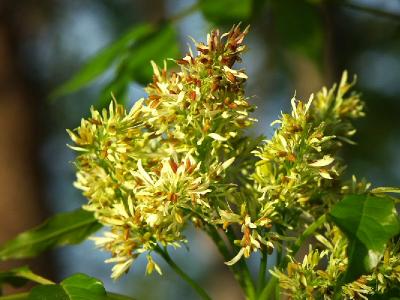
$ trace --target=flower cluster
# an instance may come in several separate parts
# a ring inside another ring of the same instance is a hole
[[[311,245],[308,252],[304,257],[303,261],[299,262],[292,258],[285,273],[277,269],[270,272],[275,276],[279,278],[280,284],[286,293],[293,299],[301,300],[304,299],[321,299],[330,300],[335,299],[334,294],[338,279],[345,271],[348,264],[348,260],[346,256],[347,241],[338,228],[327,225],[326,226],[324,235],[319,234],[315,237],[323,250],[314,249]],[[374,271],[370,274],[362,276],[356,280],[341,287],[341,294],[343,299],[363,299],[367,300],[370,296],[383,294],[389,290],[396,287],[400,284],[400,243],[392,241],[387,248],[384,256]]]
[[[198,226],[202,223],[221,224],[220,211],[228,206],[227,200],[235,191],[237,182],[250,181],[245,175],[250,172],[252,157],[248,155],[255,146],[241,132],[254,121],[248,116],[252,109],[244,94],[243,85],[247,77],[243,70],[233,68],[236,61],[240,61],[240,54],[246,49],[242,42],[247,32],[235,25],[228,34],[221,35],[216,29],[207,38],[207,43],[195,43],[197,57],[190,51],[184,58],[176,61],[180,71],[167,72],[166,62],[162,69],[152,62],[154,72],[153,81],[146,88],[149,97],[138,101],[128,113],[115,99],[107,109],[100,112],[92,108],[90,118],[82,120],[80,127],[69,133],[75,144],[72,148],[80,153],[76,160],[77,174],[76,187],[82,190],[89,202],[83,208],[94,212],[95,216],[101,223],[110,228],[103,237],[94,238],[97,245],[111,252],[112,258],[107,261],[115,263],[112,277],[117,278],[127,271],[137,256],[144,252],[150,252],[161,246],[178,245],[185,240],[182,232],[187,223],[195,219]],[[160,269],[149,255],[147,272]],[[228,176],[227,168],[232,170]]]
[[[242,256],[248,257],[252,251],[263,250],[270,252],[274,245],[273,241],[281,237],[270,230],[272,226],[279,227],[280,234],[287,235],[289,230],[297,226],[297,230],[304,224],[321,214],[334,203],[341,199],[344,193],[355,192],[353,186],[360,186],[361,183],[354,182],[351,186],[342,180],[341,176],[345,167],[337,153],[342,146],[344,142],[353,143],[350,139],[355,132],[351,120],[364,116],[363,105],[356,93],[347,93],[353,84],[348,82],[345,71],[339,85],[330,89],[324,88],[314,96],[312,95],[307,103],[292,98],[292,114],[283,114],[279,120],[274,121],[272,125],[280,124],[272,138],[251,152],[258,158],[253,167],[251,177],[253,181],[246,200],[242,202],[240,212],[224,211],[221,217],[225,224],[239,224],[242,234],[242,239],[234,241],[242,247],[237,254],[228,264],[236,263]],[[357,192],[361,193],[366,191],[367,185],[364,189],[360,187]]]
[[[287,274],[277,269],[270,272],[275,276],[279,278],[280,285],[288,295],[297,300],[306,299],[332,299],[336,282],[340,275],[345,271],[347,266],[346,249],[347,245],[346,240],[338,229],[334,227],[327,226],[325,236],[317,234],[316,239],[325,247],[322,251],[314,248],[310,245],[308,253],[304,257],[301,263],[292,258],[287,267]],[[325,259],[327,261],[326,268],[322,268]]]
[[[286,220],[280,220],[289,226],[297,224],[299,215],[305,212],[314,216],[318,215],[341,197],[337,197],[345,186],[341,181],[341,176],[345,167],[337,154],[344,142],[351,143],[350,137],[356,132],[351,121],[364,115],[363,104],[356,93],[346,95],[352,84],[347,83],[347,74],[345,71],[338,87],[335,86],[328,91],[325,87],[314,98],[313,94],[307,103],[292,99],[292,114],[282,114],[282,118],[276,121],[271,125],[279,124],[280,126],[275,132],[274,136],[254,153],[261,159],[257,163],[254,178],[262,195],[260,201],[265,205],[270,206],[271,201],[275,203],[274,207],[280,212],[279,216],[285,216]]]
[[[195,56],[190,49],[185,57],[175,61],[178,69],[168,72],[166,62],[162,68],[153,63],[154,79],[146,88],[147,98],[138,100],[129,111],[114,99],[108,108],[101,111],[92,108],[90,117],[82,120],[80,126],[69,133],[75,145],[70,147],[78,152],[75,163],[77,170],[76,186],[89,201],[83,208],[94,213],[97,220],[108,228],[102,236],[94,238],[96,245],[110,252],[112,257],[105,262],[114,263],[112,277],[117,278],[127,271],[138,256],[146,252],[148,261],[146,272],[162,271],[150,254],[168,246],[178,247],[185,242],[184,229],[190,222],[210,234],[210,229],[219,236],[226,232],[227,242],[221,239],[227,250],[224,255],[229,266],[256,251],[262,251],[263,256],[293,244],[290,239],[347,194],[365,193],[370,187],[369,183],[352,178],[350,182],[343,180],[344,163],[337,153],[345,143],[353,143],[351,139],[355,132],[352,121],[364,115],[363,106],[358,94],[348,92],[354,83],[349,83],[346,71],[338,86],[323,89],[306,102],[292,99],[292,111],[273,123],[279,125],[271,139],[265,141],[245,136],[243,131],[255,121],[249,115],[253,109],[244,93],[244,86],[247,76],[243,70],[235,68],[245,47],[243,40],[247,32],[235,26],[227,33],[222,35],[216,30],[209,33],[206,43],[194,42],[197,52]],[[293,299],[331,299],[337,279],[344,271],[348,264],[346,256],[347,241],[337,227],[325,223],[325,233],[316,237],[323,249],[311,247],[301,264],[286,250],[289,262],[285,271],[277,269],[271,273],[279,279],[281,285]],[[342,287],[342,294],[346,299],[361,298],[367,299],[368,295],[384,292],[400,282],[399,244],[392,243],[376,271]]]
[[[391,292],[400,285],[400,243],[394,237],[387,246],[385,253],[374,270],[345,285],[337,283],[348,267],[347,249],[348,243],[343,233],[323,217],[328,210],[346,194],[367,194],[371,184],[354,176],[349,182],[343,179],[345,164],[338,154],[344,143],[351,144],[355,131],[352,121],[363,116],[364,106],[357,93],[349,92],[355,81],[349,83],[345,71],[339,84],[330,89],[324,88],[306,102],[292,99],[292,110],[290,114],[283,113],[271,126],[278,125],[274,135],[266,141],[246,136],[243,131],[256,121],[249,116],[253,109],[244,93],[244,85],[248,76],[235,66],[246,47],[242,42],[248,30],[235,26],[227,33],[221,35],[217,29],[208,34],[206,43],[195,42],[196,56],[191,50],[181,59],[175,61],[176,69],[168,72],[166,61],[162,69],[153,62],[153,81],[145,88],[148,97],[138,100],[129,111],[114,98],[107,109],[100,111],[92,108],[90,117],[82,120],[80,126],[69,133],[75,145],[70,147],[79,153],[75,161],[77,172],[76,186],[89,201],[82,208],[94,213],[95,218],[108,229],[101,236],[93,238],[97,246],[111,253],[111,258],[105,261],[113,264],[112,277],[117,278],[127,272],[137,257],[145,253],[148,261],[145,273],[162,272],[152,255],[154,250],[169,263],[170,258],[165,249],[169,246],[178,247],[186,241],[184,234],[185,227],[191,223],[209,234],[244,288],[251,287],[251,277],[245,279],[246,263],[233,264],[257,251],[263,252],[260,266],[259,288],[263,288],[267,255],[277,251],[277,267],[271,272],[290,299],[337,299],[339,288],[342,299],[362,299]],[[294,256],[304,241],[305,231],[323,223],[325,228],[315,235],[316,241],[300,263]],[[376,188],[371,193],[399,192],[394,188]]]

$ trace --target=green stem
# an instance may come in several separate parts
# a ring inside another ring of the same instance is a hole
[[[174,271],[185,281],[194,289],[203,300],[211,300],[211,297],[206,293],[204,289],[200,286],[181,269],[172,259],[165,248],[164,251],[161,247],[157,247],[155,250],[159,255],[163,257],[163,258]]]
[[[28,299],[28,297],[29,293],[18,293],[20,294],[16,294],[5,296],[0,296],[0,300],[24,300]]]
[[[275,287],[275,298],[276,300],[280,300],[280,288],[279,284],[276,284]]]
[[[284,258],[283,255],[283,248],[282,251],[277,251],[276,260],[278,266],[282,265],[283,263]]]
[[[263,250],[259,269],[258,286],[258,292],[261,293],[263,288],[265,285],[265,278],[267,266],[268,256],[268,252],[267,254],[266,250]]]
[[[189,6],[176,14],[176,15],[170,17],[169,20],[173,22],[179,21],[180,20],[194,13],[198,10],[200,9],[200,3],[197,2],[190,6]]]
[[[250,272],[245,261],[241,260],[232,266],[229,266],[229,268],[232,272],[234,277],[241,287],[249,300],[256,299],[256,294],[254,284],[251,278]],[[216,228],[212,226],[208,226],[207,231],[208,234],[214,242],[217,247],[219,251],[226,261],[230,260],[232,258],[232,254],[219,234]],[[231,233],[231,238],[233,238]]]
[[[297,240],[291,248],[291,253],[292,253],[296,254],[306,239],[314,233],[322,224],[326,222],[326,214],[324,214],[321,216],[308,227]]]
[[[274,276],[272,276],[269,280],[267,285],[265,286],[260,295],[258,299],[259,300],[269,300],[271,299],[271,295],[274,293],[275,289],[275,287],[278,283],[278,278]]]
[[[305,240],[315,232],[322,224],[326,222],[326,214],[323,214],[306,229],[299,237],[289,251],[295,255],[303,244]],[[278,278],[274,276],[270,278],[268,283],[262,291],[260,295],[258,300],[269,300],[272,293],[274,293],[275,288],[278,282]],[[279,252],[277,260],[279,264],[278,268],[281,269],[285,268],[288,262],[288,259],[279,259],[280,254]]]
[[[256,290],[247,265],[245,261],[242,259],[237,263],[229,267],[240,286],[241,286],[247,297],[247,299],[251,300],[256,299]],[[232,258],[232,254],[225,243],[215,227],[208,225],[207,232],[214,242],[217,247],[219,251],[226,261],[230,260]],[[227,231],[229,235],[228,240],[233,241],[234,239],[233,233],[231,231]]]
[[[237,271],[238,276],[243,276],[244,280],[246,295],[248,300],[253,300],[257,299],[257,295],[254,283],[247,265],[243,258],[237,263],[239,267],[239,271]]]
[[[243,278],[244,284],[244,288],[247,296],[249,300],[256,299],[257,299],[257,294],[254,282],[251,276],[249,269],[245,260],[244,259],[240,259],[235,265],[231,266],[231,268],[236,275],[238,277]],[[233,232],[231,227],[229,227],[227,231],[228,240],[232,242],[232,244],[235,239],[235,236]],[[234,245],[231,245],[235,252],[240,251],[239,247],[235,247]],[[229,257],[226,259],[230,259]]]

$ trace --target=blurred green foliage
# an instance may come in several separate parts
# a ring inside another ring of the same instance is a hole
[[[17,259],[33,257],[38,255],[44,251],[55,246],[75,244],[79,243],[98,230],[101,226],[94,217],[93,214],[80,209],[74,211],[60,214],[53,216],[37,227],[20,234],[14,239],[0,246],[0,261],[11,259]]]
[[[209,0],[201,0],[188,9],[157,24],[144,24],[136,25],[116,41],[102,50],[91,59],[87,63],[75,76],[54,91],[51,97],[56,98],[76,91],[84,87],[109,70],[115,68],[113,78],[105,85],[100,98],[100,104],[104,105],[109,101],[111,91],[119,102],[126,94],[129,83],[134,82],[145,84],[151,80],[151,70],[149,61],[154,60],[158,65],[166,58],[175,58],[179,56],[179,49],[176,28],[173,23],[196,11],[200,11],[206,19],[215,26],[231,26],[236,23],[253,23],[263,10],[268,10],[273,16],[275,30],[281,46],[291,51],[297,52],[310,58],[318,65],[322,64],[322,51],[324,42],[322,21],[319,12],[319,2],[315,2],[291,0],[277,1],[253,0],[223,0],[219,1]]]
[[[243,0],[239,1],[233,0],[222,0],[218,1],[212,0],[200,0],[200,7],[202,12],[206,19],[213,23],[217,25],[228,25],[230,26],[235,23],[242,22],[247,22],[251,16],[252,10],[253,0]]]
[[[319,9],[318,5],[296,0],[284,0],[280,1],[273,1],[271,4],[271,10],[275,18],[276,30],[282,47],[295,52],[306,55],[319,65],[322,65],[323,35],[323,29],[321,17],[318,10]]]
[[[152,73],[150,66],[150,60],[154,60],[158,65],[167,57],[175,57],[179,55],[179,51],[176,31],[169,23],[153,25],[151,24],[143,24],[137,25],[116,41],[102,50],[91,59],[87,63],[75,76],[56,90],[54,92],[52,96],[54,98],[74,92],[88,85],[100,76],[112,68],[116,68],[113,78],[109,82],[104,88],[99,101],[101,105],[106,105],[109,101],[111,92],[118,99],[123,99],[126,95],[129,83],[133,81],[143,84],[147,83],[151,79]]]

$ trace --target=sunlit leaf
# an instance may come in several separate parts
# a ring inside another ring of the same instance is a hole
[[[71,79],[55,90],[51,96],[53,98],[68,94],[78,90],[86,86],[110,68],[116,60],[120,58],[124,51],[138,43],[144,38],[154,32],[155,28],[154,26],[147,24],[141,24],[143,25],[138,25],[129,31],[119,39],[110,45],[105,47],[92,57],[82,68],[78,73],[74,75]]]
[[[231,25],[235,23],[246,21],[250,18],[252,11],[252,0],[201,0],[200,3],[201,10],[206,19],[217,25]]]
[[[89,300],[106,299],[107,294],[101,281],[83,274],[76,274],[64,280],[58,285],[44,285],[33,288],[30,294],[28,299],[33,300],[51,300],[55,299],[70,300]]]
[[[97,279],[84,274],[75,274],[56,285],[46,285],[38,286],[32,289],[28,297],[29,300],[55,300],[53,299],[62,300],[132,300],[132,298],[112,293],[107,293],[101,281]]]
[[[345,233],[348,238],[349,243],[347,253],[349,261],[348,268],[343,278],[343,282],[350,282],[367,273],[377,266],[383,255],[388,240],[400,232],[400,224],[393,200],[388,197],[380,197],[369,195],[350,195],[345,198],[334,206],[330,214],[331,218],[341,230]]]
[[[101,226],[94,217],[92,213],[79,209],[74,211],[60,214],[53,216],[37,227],[22,233],[13,239],[0,246],[0,260],[17,259],[32,257],[37,255],[44,251],[56,246],[72,244],[76,244],[82,241],[88,236],[98,230]]]

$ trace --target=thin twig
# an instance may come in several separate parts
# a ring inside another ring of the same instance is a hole
[[[326,214],[324,214],[321,216],[308,227],[300,236],[295,243],[291,248],[291,252],[294,254],[296,254],[305,240],[315,232],[322,224],[326,222]]]
[[[291,248],[290,251],[294,256],[298,251],[306,239],[314,233],[326,220],[326,214],[323,214],[306,229],[300,236]],[[268,283],[262,291],[259,297],[259,300],[269,300],[272,293],[275,289],[276,294],[276,286],[279,282],[277,278],[274,276],[270,278]],[[280,269],[285,268],[289,261],[286,256],[280,263],[278,267]],[[279,258],[278,261],[279,263]]]
[[[243,277],[244,282],[245,286],[246,295],[247,295],[249,300],[256,299],[257,294],[256,291],[255,284],[250,273],[250,271],[246,262],[242,257],[237,263],[232,266],[232,271],[237,272],[240,277]],[[227,232],[228,240],[233,242],[235,240],[235,236],[232,228],[230,225],[227,229]],[[239,251],[240,248],[236,247],[233,243],[232,247],[235,251]],[[237,268],[238,270],[234,269]]]
[[[194,13],[200,8],[200,4],[197,2],[185,8],[178,12],[177,14],[172,16],[167,19],[170,21],[175,22],[180,20]]]
[[[248,298],[247,299],[251,300],[256,299],[256,293],[254,284],[246,262],[242,258],[240,261],[233,265],[229,267],[238,283],[242,288]],[[218,249],[225,260],[230,260],[232,254],[225,243],[215,227],[212,226],[208,226],[207,231],[208,235],[212,238]],[[234,239],[232,231],[226,232],[231,236],[227,239]],[[229,245],[233,248],[235,246]]]
[[[371,14],[390,19],[395,21],[400,22],[400,15],[387,11],[380,10],[373,7],[365,6],[358,4],[347,2],[343,2],[342,5],[346,7],[351,9],[360,11]]]
[[[200,285],[199,285],[182,270],[173,260],[170,256],[167,251],[167,249],[162,249],[161,247],[157,247],[155,250],[168,264],[176,273],[194,289],[203,300],[211,300],[211,298]]]

